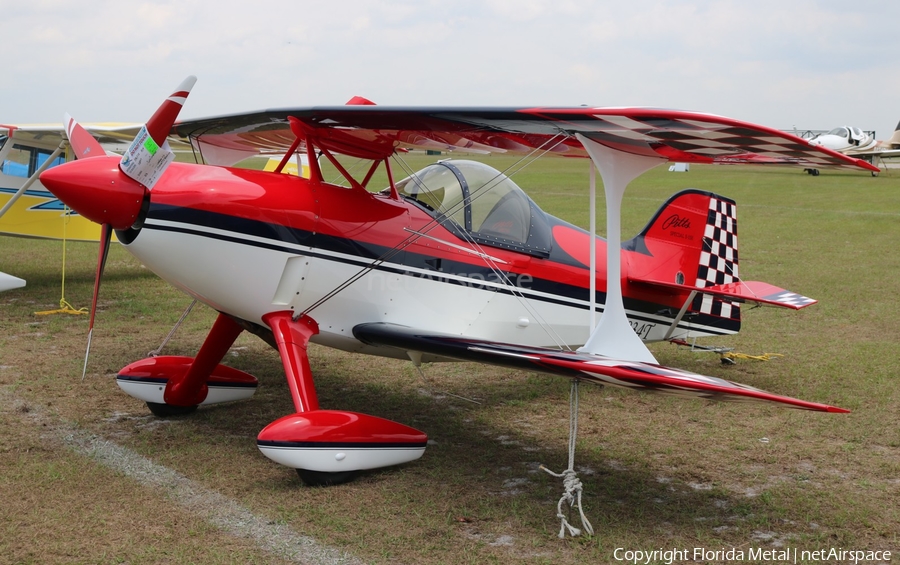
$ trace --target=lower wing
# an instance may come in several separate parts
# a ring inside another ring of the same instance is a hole
[[[498,365],[547,373],[632,389],[642,389],[653,392],[727,401],[751,401],[780,403],[792,408],[839,413],[850,412],[845,409],[774,394],[747,385],[653,364],[624,361],[592,354],[494,342],[438,333],[420,331],[409,327],[386,323],[366,323],[354,327],[353,332],[356,338],[370,345],[385,346],[462,360]]]

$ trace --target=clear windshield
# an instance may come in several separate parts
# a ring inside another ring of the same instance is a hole
[[[397,189],[404,198],[412,200],[425,208],[451,231],[463,230],[480,242],[498,246],[507,246],[529,250],[534,246],[542,252],[546,250],[547,234],[546,220],[541,212],[521,189],[509,178],[495,169],[483,163],[472,161],[454,160],[436,163],[397,183]]]
[[[461,228],[465,228],[464,198],[463,189],[459,179],[450,168],[436,164],[429,166],[415,174],[397,183],[397,188],[402,197],[414,200],[429,210],[452,220]]]

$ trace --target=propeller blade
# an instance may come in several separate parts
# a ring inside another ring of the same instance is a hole
[[[174,93],[165,100],[138,134],[119,162],[118,169],[109,166],[114,160],[95,160],[68,163],[41,173],[41,180],[48,189],[82,215],[102,225],[90,316],[88,338],[83,368],[82,381],[86,376],[101,281],[108,255],[113,229],[128,229],[137,222],[147,201],[148,192],[175,158],[166,140],[189,93],[196,81],[195,76],[190,76],[181,83]],[[102,146],[70,117],[65,115],[66,130],[78,158],[105,156]]]
[[[91,343],[100,287],[101,279],[107,259],[113,230],[111,224],[105,223],[101,227],[100,247],[98,253],[98,262],[95,277],[95,281],[90,312],[89,329],[87,345],[83,369],[82,380],[85,378]]]
[[[174,155],[169,148],[166,139],[189,93],[196,81],[196,77],[190,76],[179,85],[174,93],[165,100],[138,134],[120,161],[120,169],[124,174],[151,189],[174,159]]]
[[[106,155],[105,151],[97,140],[91,135],[67,113],[64,115],[64,122],[67,136],[72,147],[76,159],[83,159],[93,157]]]
[[[157,145],[163,145],[169,134],[173,125],[179,114],[187,98],[197,79],[195,76],[189,76],[183,81],[169,97],[165,100],[149,120],[146,125],[148,132]]]

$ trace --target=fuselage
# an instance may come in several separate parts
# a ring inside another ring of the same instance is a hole
[[[468,239],[421,203],[386,192],[374,193],[276,173],[174,163],[151,192],[149,210],[140,229],[118,233],[120,240],[133,255],[168,282],[217,310],[260,326],[265,313],[282,310],[306,313],[318,322],[320,333],[313,340],[339,349],[377,353],[353,338],[352,328],[360,323],[387,322],[425,330],[535,346],[580,346],[589,335],[589,233],[537,210],[549,238],[541,248],[528,249],[491,240],[488,244]],[[624,251],[623,280],[628,316],[634,330],[645,341],[663,340],[689,293],[658,292],[628,283],[628,265],[638,261],[660,261],[644,252]],[[708,315],[682,319],[673,336],[680,337],[733,333],[739,327]],[[605,290],[605,240],[597,238],[597,311],[601,313]]]
[[[810,140],[810,144],[820,146],[837,151],[842,153],[851,154],[859,152],[871,151],[877,147],[877,142],[872,134],[855,127],[846,126],[833,129],[827,133],[816,136]]]

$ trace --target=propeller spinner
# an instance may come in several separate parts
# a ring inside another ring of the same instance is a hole
[[[113,229],[124,230],[137,224],[150,190],[174,158],[166,139],[189,93],[196,81],[196,77],[190,76],[166,99],[141,130],[123,157],[108,157],[99,142],[67,114],[65,118],[66,132],[77,160],[48,170],[40,175],[41,183],[63,202],[78,213],[102,226],[90,315],[88,339],[82,378],[86,372],[101,280],[108,254]]]

